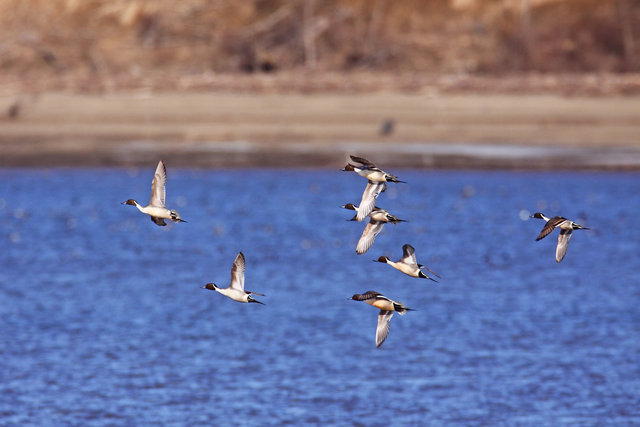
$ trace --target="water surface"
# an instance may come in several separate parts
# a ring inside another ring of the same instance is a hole
[[[0,425],[279,425],[283,424],[386,425],[627,425],[640,423],[640,218],[640,174],[393,171],[409,184],[390,185],[377,204],[409,222],[385,227],[368,253],[357,257],[354,248],[365,224],[346,221],[353,213],[338,206],[359,200],[366,181],[356,175],[337,171],[244,170],[218,171],[172,169],[168,161],[167,203],[189,222],[160,228],[133,207],[119,204],[129,197],[147,203],[153,170],[57,169],[0,171],[0,216],[2,223],[0,261],[0,357]],[[374,343],[377,310],[347,297],[374,289],[417,310],[392,319],[390,336],[379,350]],[[246,288],[268,295],[261,298],[267,305],[240,304],[198,287],[211,281],[226,287],[233,258],[242,250],[247,258]],[[554,260],[557,233],[535,243],[543,222],[526,216],[536,211],[573,218],[592,230],[575,232],[563,263]],[[397,260],[404,242],[415,246],[419,261],[443,276],[440,284],[412,278],[373,260],[383,254]]]

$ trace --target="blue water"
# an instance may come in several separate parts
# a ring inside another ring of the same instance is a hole
[[[390,185],[377,204],[409,222],[385,227],[368,253],[357,257],[354,248],[365,224],[345,221],[353,215],[338,206],[359,200],[366,181],[356,175],[337,171],[215,171],[174,169],[169,165],[167,203],[189,222],[160,228],[133,207],[119,204],[129,197],[147,203],[154,167],[137,170],[0,170],[0,320],[0,425],[327,425],[640,425],[640,174],[393,171],[409,184]],[[350,295],[374,289],[417,310],[392,319],[388,340],[377,350],[374,343],[377,309],[349,299]],[[555,263],[556,233],[535,243],[544,222],[526,217],[537,210],[574,219],[592,230],[575,232],[563,263]],[[246,254],[246,289],[263,293],[265,305],[237,303],[199,286],[211,281],[226,286],[237,251]],[[404,242],[415,246],[418,260],[442,276],[440,283],[408,277],[388,266],[370,261],[384,254],[397,260]]]

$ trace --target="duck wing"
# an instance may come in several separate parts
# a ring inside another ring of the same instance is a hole
[[[356,294],[351,298],[358,301],[365,301],[370,299],[374,299],[383,295],[378,292],[371,290],[370,290],[362,294]]]
[[[367,185],[363,193],[361,202],[359,204],[356,217],[357,221],[361,221],[371,213],[375,206],[378,195],[382,192],[386,190],[386,184],[383,182],[376,182],[368,181]]]
[[[572,230],[561,230],[558,239],[558,243],[556,249],[556,260],[559,264],[566,254],[568,247],[569,241],[572,234]]]
[[[152,183],[151,196],[150,200],[149,205],[159,207],[165,207],[165,190],[166,182],[167,178],[165,164],[161,161],[159,161]]]
[[[239,290],[244,291],[244,281],[245,263],[245,259],[243,253],[239,252],[233,264],[231,271],[231,278],[230,287]]]
[[[379,313],[376,331],[376,347],[380,347],[386,339],[388,335],[390,327],[390,319],[392,318],[394,311],[381,310]]]
[[[417,261],[415,255],[415,250],[411,245],[407,244],[406,244],[404,245],[403,246],[403,256],[401,260],[401,262],[405,263],[406,264],[417,264]]]
[[[536,239],[536,241],[538,241],[550,234],[555,228],[557,226],[567,219],[563,217],[556,216],[548,220],[544,226]]]
[[[351,160],[355,162],[359,163],[367,167],[376,167],[375,164],[368,160],[361,157],[350,155]]]
[[[376,237],[382,229],[384,222],[376,221],[375,222],[372,218],[366,226],[357,245],[356,250],[357,254],[364,254],[373,244]]]
[[[159,226],[165,226],[167,225],[163,218],[156,217],[152,216],[150,216],[152,222],[153,222]]]

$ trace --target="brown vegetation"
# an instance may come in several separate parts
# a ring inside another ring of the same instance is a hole
[[[14,83],[38,89],[69,88],[84,90],[143,86],[173,89],[220,86],[219,76],[246,74],[284,77],[261,80],[257,90],[268,86],[310,88],[316,78],[355,73],[397,75],[400,89],[422,86],[425,78],[437,86],[452,80],[433,76],[470,76],[469,83],[482,78],[527,73],[544,86],[543,73],[609,75],[624,72],[640,73],[640,1],[633,0],[303,0],[0,0],[0,83]],[[637,76],[631,83],[621,88],[638,88]]]

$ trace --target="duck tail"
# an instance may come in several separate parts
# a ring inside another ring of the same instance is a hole
[[[394,218],[388,221],[394,224],[395,224],[403,222],[410,222],[407,220],[405,220],[394,217]]]
[[[426,274],[421,270],[418,273],[418,277],[431,280],[437,283],[439,282],[435,279],[431,277]]]
[[[407,311],[414,311],[413,309],[406,307],[403,303],[399,302],[394,302],[394,309],[399,315],[403,315],[406,314]]]

